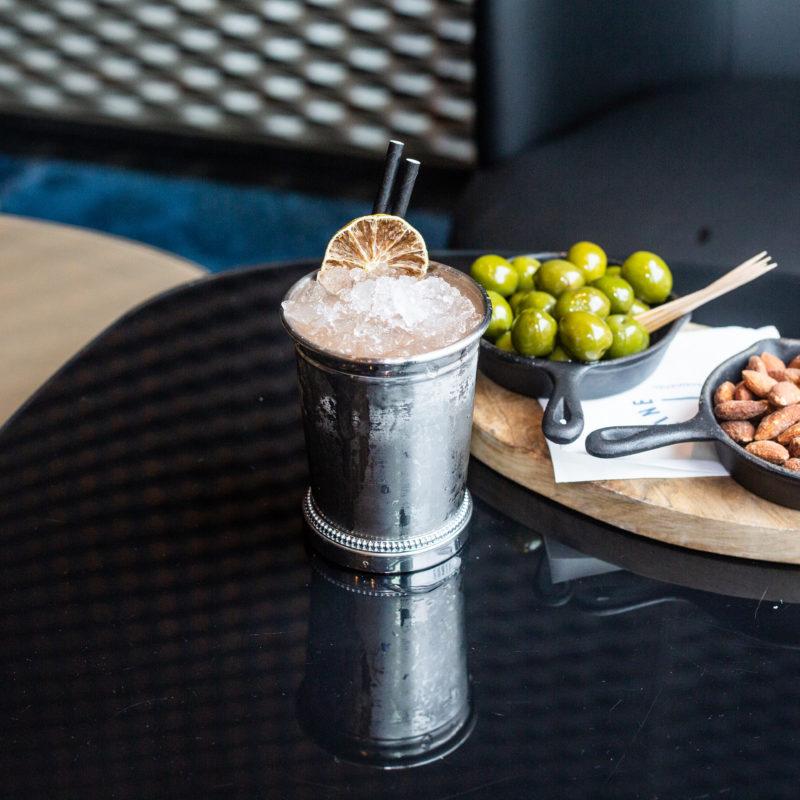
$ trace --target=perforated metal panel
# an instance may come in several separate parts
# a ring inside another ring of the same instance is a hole
[[[353,0],[175,0],[161,3],[144,0],[0,0],[0,110],[157,131],[190,133],[217,138],[283,143],[321,151],[384,152],[388,138],[402,138],[420,155],[451,163],[471,163],[474,158],[471,42],[473,37],[472,0],[392,0],[382,3]]]

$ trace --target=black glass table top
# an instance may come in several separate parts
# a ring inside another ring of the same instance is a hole
[[[800,732],[800,572],[797,568],[708,556],[647,541],[564,510],[473,462],[469,481],[475,504],[468,545],[456,558],[424,573],[392,578],[362,575],[333,567],[307,550],[300,506],[307,479],[292,348],[276,313],[282,293],[312,265],[296,263],[224,273],[163,295],[126,316],[69,363],[0,432],[0,617],[3,635],[0,708],[4,794],[11,797],[525,798],[534,797],[795,797]]]

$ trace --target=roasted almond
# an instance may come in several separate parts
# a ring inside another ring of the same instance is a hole
[[[800,471],[800,458],[789,458],[781,465],[784,467],[796,471]]]
[[[764,362],[762,358],[758,355],[754,355],[749,358],[746,368],[747,370],[756,371],[767,373],[768,371]]]
[[[747,420],[729,420],[721,423],[720,427],[731,439],[739,444],[746,444],[753,441],[755,430],[754,424]]]
[[[800,369],[800,354],[798,354],[788,363],[787,368],[796,368]]]
[[[778,381],[772,388],[767,396],[767,398],[772,405],[780,407],[789,406],[800,402],[800,387],[789,381]]]
[[[723,402],[727,402],[734,399],[735,385],[730,381],[726,381],[719,385],[716,390],[713,397],[713,401],[715,405]]]
[[[754,439],[760,441],[774,439],[780,434],[792,425],[800,421],[800,404],[797,404],[781,408],[769,414],[762,419],[757,427]]]
[[[770,372],[770,375],[778,381],[790,381],[800,386],[800,370],[796,367],[787,367],[783,370],[775,370],[775,372]]]
[[[796,458],[800,458],[800,437],[794,437],[789,443],[787,447],[790,457]]]
[[[765,413],[768,409],[768,402],[765,400],[734,400],[717,404],[714,409],[714,415],[720,420],[745,420],[757,417]]]
[[[772,388],[777,382],[774,378],[770,377],[767,373],[755,370],[746,369],[742,371],[742,378],[746,387],[755,395],[759,397],[766,397]]]
[[[740,381],[735,387],[734,392],[734,400],[755,400],[755,395],[745,386],[744,381]]]
[[[800,423],[796,423],[785,430],[776,437],[777,441],[785,446],[795,437],[800,437]]]
[[[789,453],[786,448],[774,441],[754,441],[746,445],[745,449],[750,453],[762,459],[775,464],[783,464],[789,457]]]
[[[785,369],[786,366],[784,361],[777,356],[769,352],[766,351],[761,353],[761,359],[768,372],[779,369]]]
[[[779,381],[790,381],[800,386],[800,369],[787,367],[785,370],[772,370],[767,374]]]

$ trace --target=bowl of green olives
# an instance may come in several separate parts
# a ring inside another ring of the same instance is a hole
[[[583,432],[582,400],[612,395],[632,388],[654,372],[673,338],[690,318],[689,313],[651,334],[636,319],[637,315],[674,297],[671,272],[661,257],[647,251],[636,251],[624,260],[609,259],[601,247],[591,242],[577,242],[566,251],[533,253],[506,258],[490,253],[475,258],[468,272],[487,292],[492,303],[492,319],[480,347],[480,369],[499,385],[526,396],[549,399],[543,415],[542,428],[547,439],[562,444],[574,442]]]

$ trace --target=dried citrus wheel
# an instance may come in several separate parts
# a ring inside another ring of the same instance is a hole
[[[350,269],[358,268],[370,272],[380,267],[413,275],[423,275],[427,270],[429,261],[427,249],[422,235],[404,219],[395,215],[375,214],[357,218],[336,233],[329,242],[321,266],[321,270],[339,267]]]

